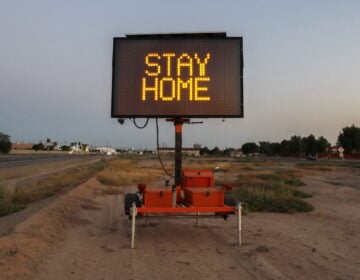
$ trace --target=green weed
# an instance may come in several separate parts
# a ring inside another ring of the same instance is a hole
[[[241,201],[246,202],[249,210],[254,211],[281,212],[291,213],[298,212],[305,212],[313,210],[314,207],[301,199],[311,197],[312,195],[298,190],[292,187],[305,185],[301,180],[301,179],[295,176],[295,172],[290,170],[276,170],[271,173],[247,175],[239,175],[237,180],[233,184],[238,187],[234,189],[235,196]]]
[[[314,210],[314,207],[301,199],[306,195],[300,196],[300,193],[305,195],[305,193],[294,191],[287,187],[274,184],[276,185],[268,185],[242,186],[234,190],[236,198],[247,203],[247,206],[250,211],[271,212],[283,212],[287,213],[302,212],[306,212]]]

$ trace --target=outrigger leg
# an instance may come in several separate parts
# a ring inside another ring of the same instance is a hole
[[[135,234],[135,226],[137,211],[136,207],[136,203],[134,202],[132,203],[131,212],[132,225],[131,240],[131,246],[132,250],[134,248]]]
[[[241,230],[241,211],[242,209],[241,202],[238,202],[237,209],[237,217],[238,233],[238,245],[240,246],[242,245]]]

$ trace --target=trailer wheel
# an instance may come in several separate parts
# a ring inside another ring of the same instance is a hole
[[[125,195],[124,202],[124,207],[125,215],[130,215],[131,207],[133,202],[135,202],[136,206],[137,207],[141,207],[141,202],[137,193],[128,193]]]
[[[231,194],[225,194],[224,197],[224,204],[231,207],[236,207],[238,202],[237,203],[237,199]]]
[[[232,207],[236,207],[237,205],[237,200],[232,194],[228,194],[228,193],[224,195],[224,204],[227,206]],[[214,214],[216,215],[223,216],[221,217],[226,221],[229,216],[229,214],[235,214],[235,212],[231,213],[218,213],[220,212]]]

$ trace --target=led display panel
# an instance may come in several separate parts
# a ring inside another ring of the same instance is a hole
[[[112,117],[128,117],[132,118],[139,117],[199,117],[210,118],[243,117],[243,72],[242,37],[236,37],[206,38],[202,37],[176,38],[153,38],[114,38],[113,53],[112,102]]]

